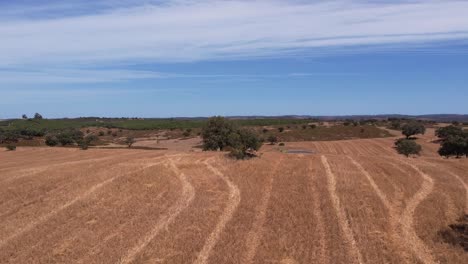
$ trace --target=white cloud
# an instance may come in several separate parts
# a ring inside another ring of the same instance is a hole
[[[178,0],[155,4],[155,1],[142,1],[140,5],[115,5],[114,10],[110,0],[104,12],[51,18],[35,18],[30,20],[14,17],[0,23],[0,67],[44,65],[105,65],[111,63],[167,62],[248,58],[254,56],[279,56],[306,52],[331,53],[333,49],[377,46],[468,39],[468,1],[400,1],[392,3],[376,3],[365,1],[213,1],[182,1]]]

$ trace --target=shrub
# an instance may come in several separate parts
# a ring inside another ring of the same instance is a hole
[[[398,139],[395,143],[395,145],[396,149],[399,154],[402,154],[408,157],[413,154],[415,155],[419,155],[419,154],[422,149],[422,147],[413,140],[405,139]]]
[[[416,122],[412,122],[405,124],[402,128],[402,134],[406,136],[406,137],[408,140],[411,136],[419,134],[424,134],[425,132],[425,127],[423,124]]]
[[[399,130],[401,129],[401,125],[400,121],[396,120],[395,120],[391,122],[389,126],[390,129]]]
[[[285,146],[285,143],[281,142],[280,144],[279,142],[279,146]]]
[[[125,144],[127,144],[128,148],[132,148],[130,147],[136,142],[134,138],[135,137],[127,137],[125,141]]]
[[[263,133],[267,133],[269,130],[265,128],[262,130]]]
[[[244,159],[247,157],[253,156],[252,152],[260,149],[261,143],[259,139],[253,131],[245,129],[239,129],[229,135],[228,140],[229,147],[231,148],[231,155],[237,159]]]
[[[82,140],[82,141],[78,143],[78,147],[79,146],[81,150],[87,150],[89,146],[87,142],[84,140]]]
[[[284,127],[279,127],[278,130],[281,134],[284,130]]]
[[[268,138],[268,143],[269,141],[271,145],[273,145],[277,143],[278,142],[278,138],[276,136],[272,135],[271,134]]]
[[[117,137],[119,135],[115,132],[113,132],[112,135],[113,137]]]
[[[188,129],[184,131],[183,134],[184,137],[189,137],[191,134],[191,130]]]
[[[54,135],[47,135],[45,140],[45,144],[52,147],[58,145],[59,143],[57,139]]]
[[[106,134],[102,131],[99,131],[98,135],[100,136],[104,136]]]
[[[18,142],[18,141],[20,137],[20,133],[19,135],[18,131],[0,131],[0,143],[14,143]]]
[[[112,133],[112,130],[108,130],[107,133],[109,135],[113,134]]]
[[[56,136],[56,137],[59,143],[63,146],[70,145],[74,143],[74,141],[72,137],[68,134],[64,133],[61,133]]]
[[[302,129],[304,130],[307,129],[307,125],[302,125]]]
[[[25,114],[23,114],[22,117],[22,119],[28,119],[27,115]]]
[[[14,145],[9,145],[11,144],[7,145],[6,144],[6,149],[9,151],[15,151],[16,150],[16,146]]]
[[[311,129],[315,129],[317,126],[318,125],[312,124],[310,125],[309,125]]]

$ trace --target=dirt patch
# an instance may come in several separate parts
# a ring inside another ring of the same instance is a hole
[[[457,223],[449,225],[449,227],[443,230],[439,231],[439,235],[440,235],[443,241],[454,246],[460,246],[465,250],[463,251],[468,252],[468,214],[465,214],[464,216],[457,221]]]

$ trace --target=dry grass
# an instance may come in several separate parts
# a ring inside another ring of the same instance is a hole
[[[85,151],[62,148],[20,148],[15,152],[0,152],[0,263],[331,263],[468,263],[468,255],[461,247],[444,243],[438,233],[467,213],[468,159],[442,159],[435,154],[436,147],[429,135],[419,139],[425,150],[419,158],[407,159],[394,154],[392,138],[315,142],[289,142],[285,148],[313,150],[313,155],[282,154],[273,146],[264,146],[262,157],[245,161],[228,160],[222,153],[96,149]]]

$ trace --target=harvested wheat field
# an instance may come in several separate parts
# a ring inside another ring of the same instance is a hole
[[[396,154],[392,148],[393,138],[320,142],[288,143],[287,148],[310,150],[311,154],[286,154],[269,145],[264,147],[260,158],[243,161],[228,160],[223,153],[96,149],[85,151],[69,148],[20,148],[15,152],[0,152],[0,263],[304,263],[468,263],[468,254],[462,247],[444,242],[440,232],[468,213],[468,159],[441,159],[424,139],[420,140],[426,150],[421,157],[408,159]]]

